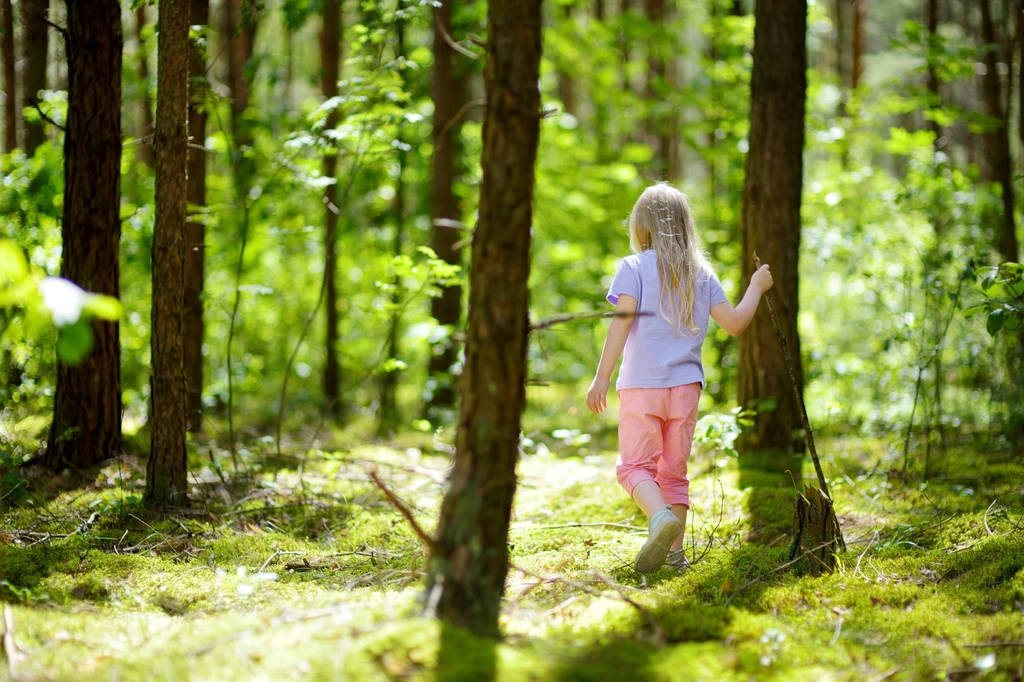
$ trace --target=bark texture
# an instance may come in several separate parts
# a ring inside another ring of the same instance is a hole
[[[119,297],[119,268],[118,247],[120,235],[119,198],[121,148],[121,88],[123,38],[118,0],[67,0],[67,46],[69,82],[69,105],[64,147],[65,179],[62,233],[62,276],[91,291]],[[94,344],[91,354],[75,368],[58,361],[53,423],[49,435],[45,464],[54,471],[69,467],[80,471],[119,453],[121,409],[118,323],[97,321],[93,323]]]
[[[516,471],[521,413],[525,402],[526,355],[528,331],[528,289],[534,173],[541,115],[538,83],[541,52],[541,0],[492,0],[488,6],[488,52],[485,70],[487,108],[484,122],[479,221],[473,239],[468,332],[454,467],[442,507],[436,542],[429,564],[428,597],[442,619],[483,633],[497,633],[499,608],[508,567],[508,527],[517,480]]]
[[[146,501],[151,504],[183,503],[187,492],[187,464],[186,443],[187,421],[184,362],[184,277],[186,205],[188,73],[189,0],[161,0],[159,7],[158,60],[158,96],[154,146],[156,169],[155,194],[156,207],[152,254],[151,379],[151,448],[147,471]]]
[[[982,37],[986,50],[985,62],[986,72],[983,78],[984,99],[987,114],[1000,122],[998,127],[984,135],[986,154],[988,158],[986,180],[1000,184],[1002,191],[1002,211],[997,231],[996,246],[1003,261],[1018,262],[1018,243],[1016,238],[1014,212],[1014,192],[1009,142],[1008,118],[1003,105],[1000,79],[998,71],[998,43],[992,19],[990,0],[980,0],[982,24]]]
[[[141,113],[137,138],[142,139],[148,138],[154,134],[153,104],[150,92],[150,78],[149,67],[143,34],[147,21],[147,5],[140,5],[135,11],[136,45],[136,55],[138,75],[142,90],[140,100]],[[148,166],[155,167],[154,141],[150,137],[140,145],[138,154],[140,159]]]
[[[324,189],[325,219],[325,281],[326,337],[325,341],[326,351],[324,375],[324,394],[327,408],[336,418],[342,415],[340,366],[338,358],[338,329],[339,323],[336,276],[337,264],[337,237],[339,210],[337,204],[337,184],[331,184]],[[325,0],[323,14],[323,29],[321,35],[322,92],[326,100],[337,96],[340,75],[342,20],[340,0]],[[324,177],[335,178],[337,169],[337,155],[325,154],[323,162]],[[333,112],[328,117],[326,126],[329,130],[337,125],[337,114]]]
[[[802,181],[806,82],[806,0],[759,0],[755,7],[755,38],[752,83],[750,148],[746,163],[746,178],[742,206],[742,280],[745,289],[755,268],[750,254],[754,251],[771,267],[776,284],[773,292],[785,336],[790,340],[798,385],[804,387],[797,322],[798,302],[798,258],[801,222],[800,215]],[[778,403],[775,410],[759,414],[755,430],[747,439],[747,445],[755,449],[790,451],[803,448],[801,439],[792,436],[802,423],[785,365],[780,361],[777,340],[768,312],[763,303],[748,329],[739,339],[738,400],[745,407],[759,400],[772,399]]]
[[[863,72],[862,57],[865,51],[866,37],[867,6],[868,0],[853,0],[853,43],[851,73],[851,89],[856,90],[859,86]]]
[[[241,198],[246,196],[254,170],[252,162],[241,150],[252,145],[252,123],[245,117],[250,101],[250,62],[254,53],[254,44],[259,15],[259,7],[254,0],[226,0],[223,4],[225,31],[227,38],[228,84],[231,90],[230,124],[234,145],[234,163],[236,190]]]
[[[47,62],[48,54],[48,27],[46,20],[50,4],[49,0],[22,0],[24,29],[23,38],[25,67],[23,94],[25,106],[30,107],[39,102],[39,92],[46,89]],[[42,121],[32,122],[26,120],[24,124],[24,148],[27,155],[31,156],[46,139],[46,123]]]
[[[17,134],[15,56],[13,10],[11,0],[2,0],[0,7],[0,30],[2,36],[0,43],[0,51],[2,51],[3,67],[4,121],[4,141],[3,152],[8,153],[17,147]]]
[[[457,119],[462,105],[463,82],[453,65],[454,52],[445,39],[444,34],[451,35],[451,11],[454,0],[442,0],[441,6],[434,9],[433,151],[431,187],[432,247],[438,257],[448,263],[462,265],[462,256],[454,245],[465,236],[463,232],[437,223],[444,220],[459,221],[462,217],[457,198],[453,190],[461,147],[460,142],[461,119]],[[431,399],[431,407],[449,407],[455,404],[455,390],[452,369],[457,360],[458,346],[451,334],[458,328],[462,317],[462,290],[460,286],[442,287],[441,296],[431,300],[431,315],[449,331],[444,340],[434,345],[430,359],[429,372],[434,386]]]
[[[202,428],[203,353],[204,327],[202,294],[205,274],[205,226],[202,220],[191,219],[185,225],[185,275],[184,294],[185,316],[185,340],[184,355],[189,431],[199,432]],[[205,75],[206,64],[196,43],[189,43],[189,86],[188,133],[190,140],[188,156],[187,202],[197,207],[206,206],[206,160],[204,146],[206,135],[206,115],[204,104],[207,99],[208,81]],[[206,25],[209,21],[209,0],[191,0],[189,19],[190,25]]]

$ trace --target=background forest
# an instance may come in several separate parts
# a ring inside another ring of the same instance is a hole
[[[762,673],[795,680],[999,673],[1020,680],[1024,553],[1019,539],[1024,432],[1024,267],[1018,265],[1024,148],[1024,6],[1017,0],[807,0],[805,32],[771,35],[774,44],[806,44],[806,66],[788,52],[760,53],[769,92],[790,72],[806,73],[802,169],[759,165],[747,155],[776,130],[752,132],[755,14],[804,8],[801,1],[685,0],[550,0],[542,6],[541,115],[532,203],[526,395],[508,590],[499,625],[511,637],[498,648],[445,625],[388,621],[396,600],[413,605],[430,545],[394,511],[433,529],[455,441],[469,294],[470,259],[481,194],[490,4],[482,0],[161,0],[176,28],[161,35],[155,1],[0,0],[3,154],[0,161],[0,598],[24,626],[6,654],[10,679],[58,679],[79,662],[98,679],[155,669],[168,679],[250,679],[259,674],[357,674],[392,679],[432,675],[455,649],[481,652],[466,665],[448,660],[451,679],[523,678],[539,665],[551,679],[665,678],[674,654],[714,680]],[[692,573],[641,584],[620,564],[642,523],[613,483],[616,411],[593,416],[583,402],[607,329],[605,290],[629,243],[624,221],[641,190],[666,180],[690,196],[700,237],[730,300],[738,300],[751,276],[750,244],[771,264],[814,427],[851,551],[829,582],[778,582],[802,448],[787,377],[766,312],[758,313],[765,335],[741,343],[712,324],[705,346],[695,508]],[[162,77],[187,71],[188,179],[179,186],[159,185],[171,128],[161,128]],[[759,205],[750,176],[793,180],[800,220],[786,222],[784,207]],[[186,422],[174,422],[157,347],[184,366]],[[157,628],[187,613],[203,626],[171,633],[158,654],[143,653],[157,635],[134,640],[129,615]],[[271,661],[258,652],[277,627],[312,649]],[[153,473],[158,446],[180,425],[188,455]],[[158,215],[187,217],[179,261]],[[781,385],[754,378],[754,357],[777,359]],[[78,124],[67,116],[77,87],[97,117]],[[100,621],[123,647],[113,654],[87,632]],[[932,590],[928,607],[902,616],[911,589]],[[92,394],[76,383],[76,367],[98,368]],[[183,325],[162,311],[173,295],[184,299]],[[332,638],[342,638],[347,657],[331,658]],[[892,615],[851,616],[881,605]],[[309,633],[315,618],[336,635]],[[962,649],[999,641],[998,651]],[[158,41],[170,41],[158,68]],[[875,558],[870,581],[860,568]]]

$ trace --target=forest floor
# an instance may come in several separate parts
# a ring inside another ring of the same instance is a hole
[[[423,615],[424,547],[367,475],[374,469],[429,529],[437,518],[448,456],[408,446],[367,445],[279,460],[253,449],[241,452],[251,474],[220,479],[206,452],[194,455],[195,505],[163,516],[146,511],[138,501],[144,476],[136,460],[128,456],[100,470],[90,485],[73,487],[45,476],[21,478],[0,508],[0,594],[6,622],[0,679],[21,680],[636,680],[811,680],[1022,679],[1024,656],[1024,461],[957,445],[939,459],[928,483],[886,475],[894,460],[882,440],[828,438],[820,445],[849,547],[838,571],[827,577],[802,577],[780,569],[786,562],[795,488],[792,480],[703,454],[692,461],[691,569],[683,574],[666,568],[642,581],[630,568],[633,553],[644,542],[644,520],[614,481],[614,454],[592,450],[585,456],[545,449],[524,458],[510,541],[512,561],[499,643],[445,627]]]

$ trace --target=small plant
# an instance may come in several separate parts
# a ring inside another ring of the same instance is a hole
[[[757,414],[756,410],[737,407],[726,413],[714,413],[706,415],[698,420],[695,430],[694,440],[703,445],[712,452],[717,452],[730,457],[737,457],[738,453],[735,447],[735,442],[741,434],[744,428],[752,427],[755,423],[753,419]]]

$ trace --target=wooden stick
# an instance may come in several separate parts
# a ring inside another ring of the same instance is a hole
[[[806,436],[806,442],[811,455],[822,492],[831,500],[831,496],[817,454],[802,395],[797,379],[794,363],[788,348],[788,344],[781,325],[772,297],[769,292],[764,292],[775,330],[783,351],[800,413],[802,423]],[[761,263],[755,251],[753,257],[757,269],[761,269]]]

